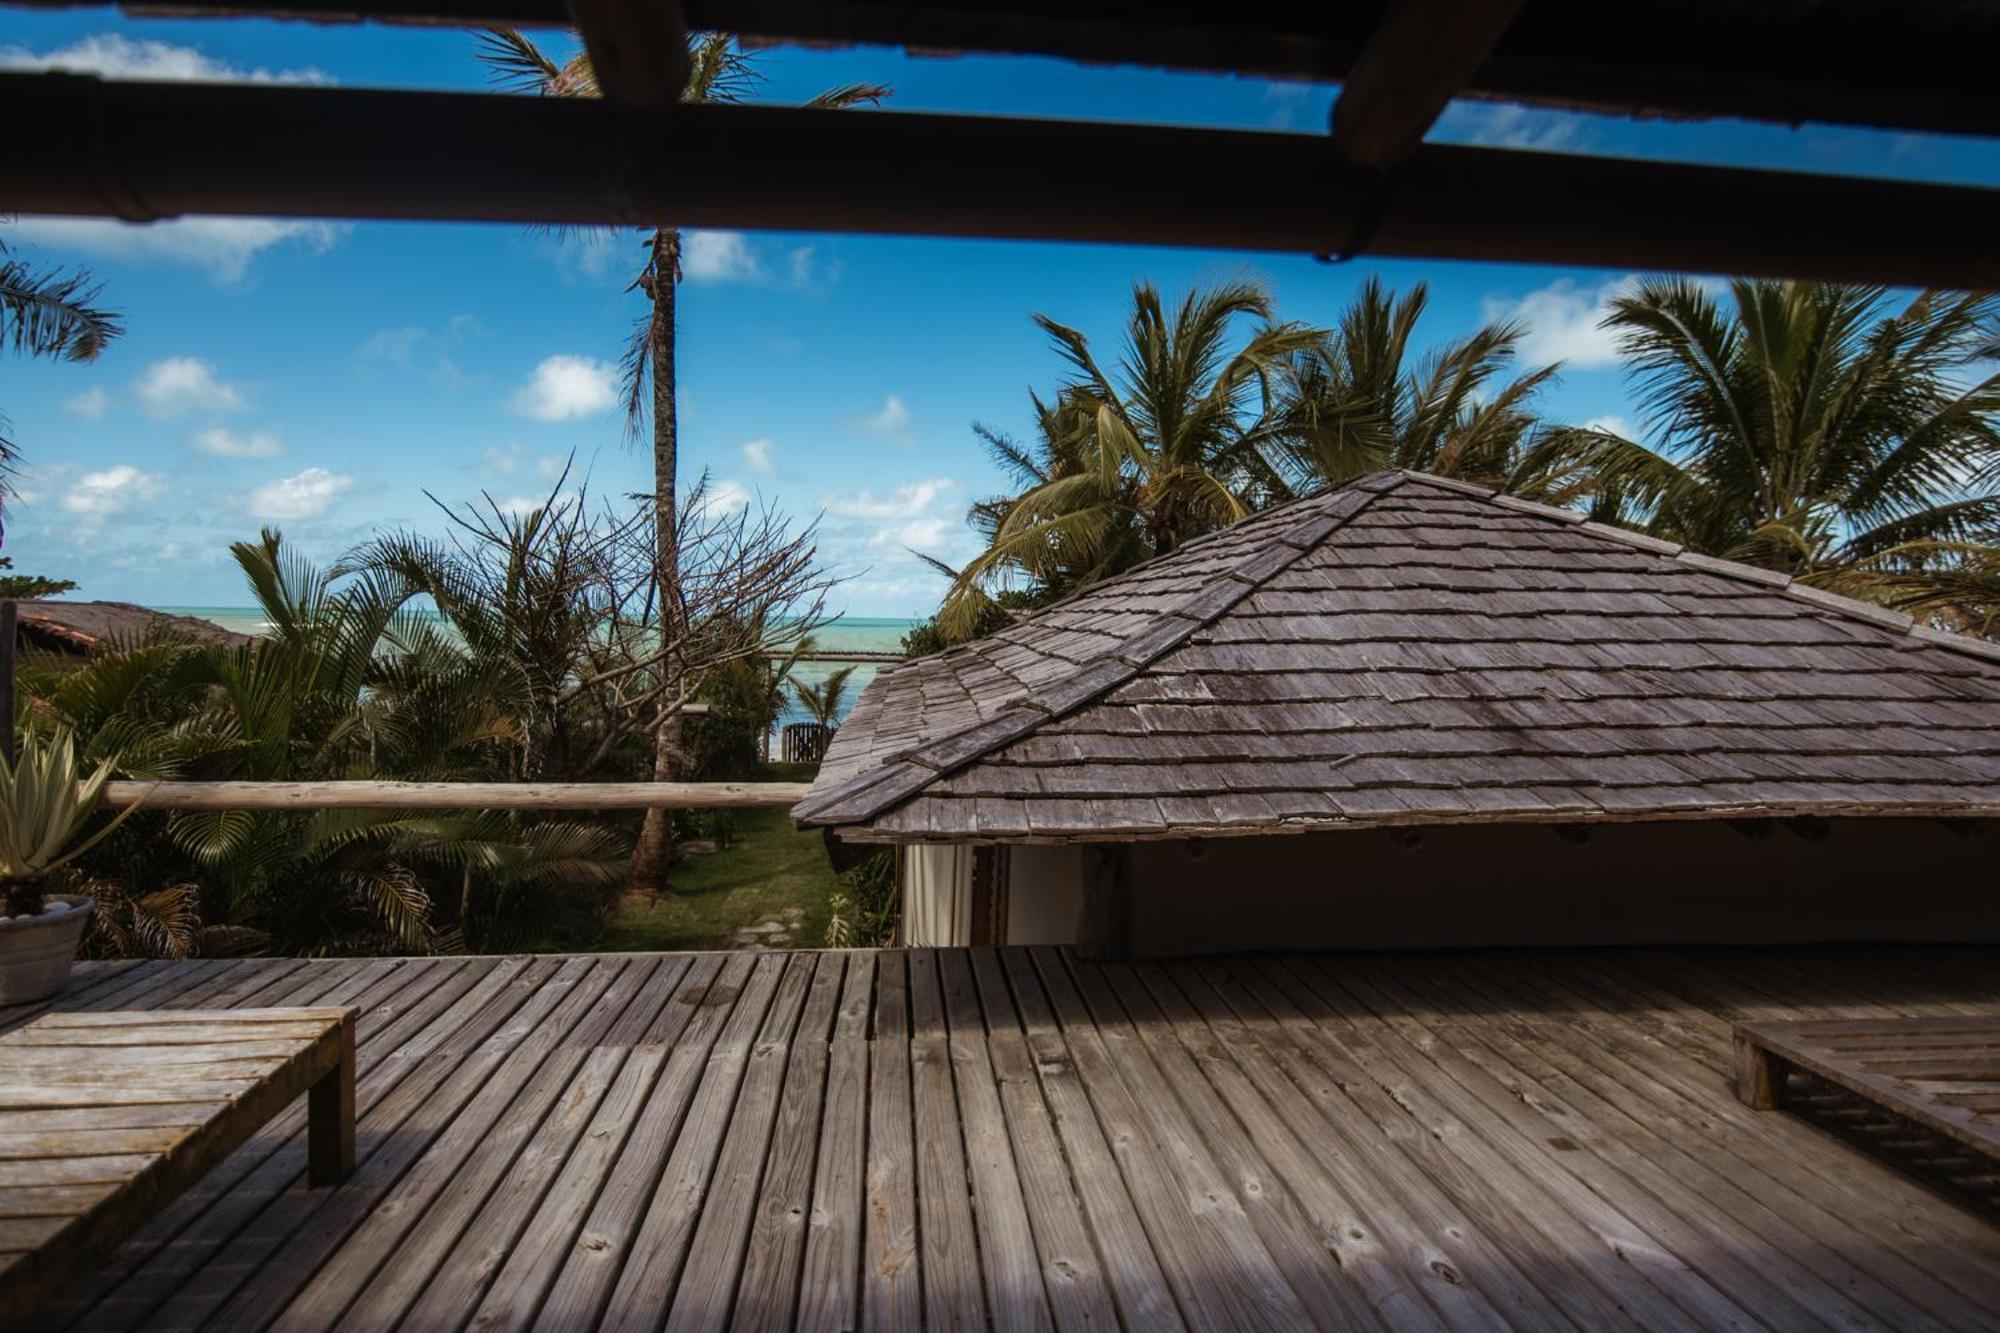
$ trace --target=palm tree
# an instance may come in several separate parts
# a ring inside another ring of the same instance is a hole
[[[661,630],[672,645],[684,635],[678,586],[677,429],[675,388],[676,288],[681,276],[682,237],[679,227],[655,225],[644,230],[645,258],[633,285],[647,296],[648,309],[637,325],[623,361],[628,426],[635,435],[650,411],[654,473],[655,537]],[[502,28],[484,32],[479,55],[504,85],[545,96],[595,98],[601,94],[587,51],[558,62],[517,30]],[[760,80],[752,57],[731,34],[713,32],[688,36],[690,74],[680,99],[686,103],[721,104],[744,101]],[[665,810],[648,810],[633,854],[632,885],[653,891],[663,888],[673,855],[671,819]],[[654,778],[673,781],[681,770],[679,707],[662,707],[654,741]],[[879,103],[891,90],[881,84],[854,84],[829,89],[811,100],[810,107],[832,109]],[[669,685],[674,682],[674,658],[666,662]]]
[[[988,537],[988,548],[957,573],[938,620],[947,637],[960,637],[990,605],[995,590],[1021,577],[1052,595],[1121,571],[1240,518],[1267,500],[1272,478],[1260,452],[1270,443],[1280,406],[1278,390],[1290,359],[1324,338],[1322,331],[1276,321],[1270,294],[1254,281],[1235,281],[1188,293],[1170,314],[1150,282],[1135,285],[1133,310],[1115,374],[1101,367],[1084,334],[1041,314],[1034,316],[1072,372],[1050,400],[1033,397],[1039,440],[1031,451],[992,431],[980,430],[990,449],[1025,484],[1021,493],[975,505],[971,520]],[[1255,320],[1254,331],[1239,340],[1239,326]]]
[[[487,776],[526,729],[520,673],[492,667],[490,645],[454,642],[434,633],[406,606],[421,586],[380,565],[328,570],[301,559],[270,529],[256,542],[237,543],[232,550],[271,631],[262,637],[234,644],[165,635],[114,647],[73,670],[24,673],[35,709],[78,736],[93,762],[116,755],[121,771],[134,777],[254,780],[347,778],[362,775],[416,779]],[[626,859],[623,838],[599,825],[495,811],[238,811],[141,813],[154,837],[120,836],[93,862],[130,891],[100,895],[121,922],[170,903],[207,952],[228,929],[253,946],[292,952],[404,952],[506,944],[545,927],[553,913],[596,898]],[[191,908],[177,895],[187,881],[200,883],[202,901]]]
[[[857,668],[851,665],[834,670],[822,681],[817,684],[802,680],[791,680],[790,685],[799,704],[817,724],[830,734],[837,726],[842,716],[847,684]]]
[[[1401,299],[1371,277],[1348,307],[1331,337],[1301,350],[1291,359],[1288,403],[1267,455],[1286,493],[1302,493],[1388,466],[1498,483],[1510,475],[1537,424],[1527,402],[1556,375],[1558,366],[1542,367],[1499,384],[1512,365],[1524,328],[1515,322],[1488,324],[1464,337],[1436,347],[1414,362],[1410,343],[1427,305],[1427,287],[1421,283]]]
[[[1703,283],[1658,277],[1615,303],[1605,325],[1617,331],[1652,445],[1599,429],[1551,430],[1523,464],[1518,480],[1552,498],[1584,501],[1599,518],[1628,523],[1709,554],[1742,560],[1859,591],[1879,582],[1885,599],[1921,603],[1931,574],[1990,572],[1988,549],[2000,527],[2000,375],[1978,373],[1996,350],[1992,328],[2000,306],[1994,297],[1926,292],[1893,310],[1882,288],[1841,284],[1739,280],[1729,285],[1730,312]]]

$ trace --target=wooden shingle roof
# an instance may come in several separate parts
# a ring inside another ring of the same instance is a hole
[[[2000,646],[1913,625],[1910,617],[1559,511],[1420,473],[1378,473],[1251,518],[977,640],[879,674],[835,737],[818,780],[794,818],[856,840],[1120,840],[1419,823],[1628,821],[1665,818],[1824,815],[2000,815]]]

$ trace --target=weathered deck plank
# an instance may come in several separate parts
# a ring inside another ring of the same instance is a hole
[[[1935,1231],[1924,1216],[1938,1211],[1898,1209],[1902,1191],[1866,1189],[1869,1177],[1889,1172],[1839,1144],[1813,1141],[1794,1156],[1785,1151],[1793,1135],[1768,1136],[1744,1108],[1672,1093],[1662,1080],[1674,1078],[1676,1061],[1634,1049],[1581,1006],[1567,1005],[1556,976],[1495,980],[1488,970],[1479,1008],[1519,1006],[1513,1025],[1484,1023],[1478,1029],[1489,1043],[1508,1042],[1528,1060],[1547,1059],[1553,1071],[1528,1075],[1546,1087],[1572,1086],[1593,1105],[1592,1122],[1619,1128],[1629,1123],[1643,1138],[1643,1158],[1698,1189],[1704,1202],[1688,1209],[1705,1226],[1745,1218],[1770,1249],[1768,1273],[1788,1279],[1809,1301],[1825,1301],[1824,1293],[1810,1295],[1810,1284],[1842,1290],[1892,1327],[1918,1328],[1942,1314],[1953,1326],[1983,1316],[1940,1277],[1975,1259],[1985,1223],[1954,1236]],[[1896,1248],[1870,1244],[1870,1238],[1890,1231],[1935,1243],[1938,1262],[1917,1264]],[[2000,1274],[1987,1273],[1972,1284],[2000,1289]],[[1779,1169],[1789,1156],[1811,1169]]]
[[[810,1208],[807,1218],[795,1327],[805,1333],[837,1333],[857,1327],[860,1305],[860,1273],[864,1227],[854,1220],[863,1216],[868,1144],[869,1025],[875,981],[875,957],[867,953],[849,954],[841,999],[835,1018],[826,1065],[825,1084]]]
[[[1224,960],[1101,967],[1053,950],[88,965],[54,1010],[71,1013],[344,1004],[357,1005],[359,1167],[340,1190],[308,1190],[303,1112],[281,1115],[45,1311],[53,1327],[299,1330],[764,1329],[1381,1327],[1402,1330],[1811,1328],[1940,1330],[2000,1326],[2000,1226],[1792,1117],[1757,1116],[1731,1095],[1730,1025],[1738,1019],[1938,1017],[1938,1060],[2000,1048],[1984,1017],[2000,1014],[2000,950],[1705,951]],[[176,1120],[172,1104],[144,1104],[90,1143],[108,1155],[137,1150]],[[9,1193],[0,1228],[29,1229],[89,1184],[53,1182]],[[183,1021],[160,1030],[186,1072],[210,1059]],[[109,1046],[91,1079],[109,1087],[131,1063],[131,1049]],[[14,1078],[50,1067],[28,1047]]]
[[[918,1239],[927,1328],[971,1332],[987,1329],[987,1300],[981,1279],[979,1250],[972,1206],[971,1185],[937,970],[937,950],[921,949],[908,951],[910,1040],[919,1226]]]
[[[1032,1228],[1043,1285],[1057,1329],[1117,1329],[1119,1318],[1075,1191],[1070,1172],[1041,1092],[1012,1001],[991,962],[992,950],[982,949],[976,974],[970,955],[955,951],[942,956],[954,1041],[983,1039],[993,1078],[997,1081],[1000,1107],[1018,1169],[1026,1221]]]
[[[923,1320],[923,1295],[917,1236],[918,1219],[912,1071],[910,1062],[907,954],[887,952],[878,958],[870,1079],[862,1290],[862,1327],[867,1330],[919,1329]]]

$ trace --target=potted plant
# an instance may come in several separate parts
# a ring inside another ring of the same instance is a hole
[[[69,733],[44,737],[29,729],[20,736],[18,755],[11,764],[0,758],[0,1005],[44,999],[64,988],[92,906],[87,895],[45,892],[51,874],[95,845],[133,812],[130,807],[93,835],[81,838],[114,768],[110,759],[84,775]]]

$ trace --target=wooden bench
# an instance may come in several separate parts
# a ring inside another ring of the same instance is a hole
[[[351,1172],[354,1160],[354,1008],[49,1013],[0,1038],[0,1328],[21,1327],[41,1300],[87,1263],[100,1258],[303,1093],[308,1095],[308,1174],[312,1185],[336,1184]]]
[[[1734,1032],[1737,1095],[1756,1109],[1774,1109],[1784,1102],[1789,1070],[1799,1069],[1987,1156],[2000,1157],[2000,1016],[1738,1023]]]

